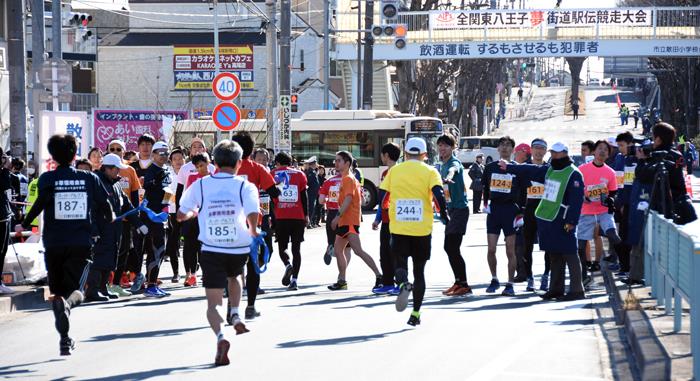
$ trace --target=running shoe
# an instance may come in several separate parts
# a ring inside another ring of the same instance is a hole
[[[514,289],[512,284],[506,284],[506,285],[504,288],[504,289],[501,294],[503,296],[515,296],[515,294]]]
[[[549,288],[549,275],[547,274],[543,274],[541,277],[541,281],[540,290],[543,291],[547,291]]]
[[[608,270],[612,272],[618,272],[622,269],[621,268],[620,264],[616,263],[615,263],[608,265]]]
[[[196,276],[194,275],[190,275],[185,281],[184,283],[183,283],[185,287],[195,287],[197,282]]]
[[[103,295],[107,297],[111,300],[115,300],[119,298],[119,295],[111,291],[109,287],[107,286],[106,285],[105,289],[100,291]]]
[[[400,292],[400,288],[396,286],[393,286],[389,292],[389,295],[392,296],[398,296]]]
[[[128,291],[117,285],[108,285],[108,290],[109,290],[120,297],[124,297],[131,296],[131,292]]]
[[[63,356],[67,356],[71,355],[71,350],[72,352],[75,348],[75,344],[74,340],[69,337],[65,337],[60,340],[59,344],[60,350],[60,355]]]
[[[458,288],[453,291],[450,295],[451,296],[461,296],[474,294],[470,286],[466,285],[458,285]]]
[[[528,276],[527,282],[526,291],[535,291],[534,282],[534,280],[532,276],[530,276],[529,278]]]
[[[85,296],[80,290],[76,290],[71,293],[66,301],[69,309],[78,306],[84,302]],[[70,310],[69,313],[70,315]]]
[[[517,274],[513,281],[515,282],[513,283],[521,283],[526,281],[527,280],[527,276],[523,274]]]
[[[593,261],[590,267],[590,271],[592,272],[596,272],[601,270],[600,263],[596,261]]]
[[[620,271],[616,273],[615,276],[618,277],[624,278],[628,277],[628,272],[622,271]]]
[[[171,294],[169,292],[165,291],[161,288],[160,287],[156,287],[158,293],[162,296],[170,296]]]
[[[399,293],[396,300],[395,305],[397,312],[401,312],[405,310],[408,304],[409,295],[411,294],[413,286],[410,282],[406,282],[401,284]]]
[[[249,332],[245,325],[241,320],[238,314],[233,314],[231,317],[231,324],[233,327],[237,335],[243,334]]]
[[[292,280],[287,288],[288,291],[297,291],[298,289],[296,280]]]
[[[247,306],[245,312],[245,319],[247,320],[251,320],[255,318],[260,316],[261,314],[256,310],[254,306]]]
[[[454,292],[456,290],[461,286],[457,283],[454,283],[451,287],[443,291],[442,292],[443,295],[447,296],[451,296]]]
[[[130,289],[130,290],[133,294],[141,292],[141,290],[145,280],[145,278],[143,274],[139,273],[140,274],[137,274]]]
[[[258,288],[258,292],[257,293],[258,295],[262,295],[266,294],[266,291],[264,289]]]
[[[282,279],[282,285],[284,286],[288,286],[290,285],[290,281],[292,274],[293,268],[291,264],[288,264],[285,269],[285,271],[284,275]]]
[[[0,294],[10,294],[15,292],[13,289],[3,284],[0,284]]]
[[[416,326],[421,324],[420,316],[420,312],[413,311],[408,320],[407,324],[412,326]]]
[[[332,253],[334,249],[334,245],[330,245],[328,246],[323,258],[324,262],[326,265],[330,265],[332,260]]]
[[[120,287],[125,288],[129,288],[133,285],[132,284],[129,280],[129,276],[126,273],[122,273],[122,275],[119,283]]]
[[[146,288],[146,289],[143,296],[155,298],[159,298],[164,296],[166,296],[161,293],[156,285],[151,285]]]
[[[593,279],[590,275],[586,275],[583,279],[583,285],[584,287],[588,287],[593,281]]]
[[[570,301],[581,300],[586,298],[586,296],[584,292],[577,292],[573,293],[569,293],[564,295],[557,298],[558,301]]]
[[[540,293],[540,297],[544,300],[551,300],[559,298],[563,296],[562,294],[556,294],[549,291],[545,292],[547,293],[541,294]]]
[[[375,285],[374,285],[373,289],[383,287],[382,277],[381,276],[377,276],[375,281]]]
[[[105,302],[109,300],[109,298],[108,297],[103,295],[99,292],[97,291],[93,291],[95,292],[89,292],[87,293],[85,298],[85,302]]]
[[[486,293],[494,293],[500,288],[500,284],[498,280],[494,279],[492,279],[490,284],[486,290]]]
[[[381,287],[376,287],[372,289],[372,292],[377,295],[382,295],[389,294],[395,287],[391,285],[387,286],[381,285]]]
[[[178,274],[174,274],[171,280],[171,283],[179,283],[179,280],[180,278]]]
[[[328,287],[329,290],[334,291],[343,290],[347,290],[347,283],[348,282],[339,280],[335,283],[329,286]]]
[[[217,346],[217,350],[215,360],[215,366],[225,366],[230,364],[230,361],[228,357],[228,352],[230,348],[230,344],[227,340],[223,339],[218,341]]]

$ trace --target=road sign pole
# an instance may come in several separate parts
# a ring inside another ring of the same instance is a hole
[[[218,0],[213,0],[214,29],[214,43],[215,77],[219,76],[219,39],[218,16]],[[221,140],[221,130],[217,130],[216,135],[216,144]]]

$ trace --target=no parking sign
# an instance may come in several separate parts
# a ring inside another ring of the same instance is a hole
[[[240,109],[234,104],[230,102],[238,96],[241,89],[240,79],[232,73],[224,72],[216,76],[212,82],[212,91],[217,98],[226,102],[217,105],[212,112],[212,119],[217,128],[223,131],[229,131],[235,129],[239,124],[242,118]]]
[[[239,108],[234,104],[229,102],[225,102],[220,104],[215,107],[212,114],[212,118],[214,123],[220,130],[225,131],[229,131],[235,129],[239,124],[241,120],[241,112]]]

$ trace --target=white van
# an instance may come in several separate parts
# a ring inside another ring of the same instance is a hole
[[[499,156],[497,149],[498,139],[500,138],[486,137],[480,137],[473,136],[469,137],[464,137],[460,139],[460,143],[457,152],[457,158],[467,167],[476,161],[476,156],[480,153],[484,155],[483,163],[486,164],[498,160]]]

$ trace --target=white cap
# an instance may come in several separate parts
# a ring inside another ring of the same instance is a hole
[[[161,141],[154,143],[152,150],[154,152],[157,150],[163,149],[168,150],[169,147],[168,147],[167,143]]]
[[[102,166],[112,166],[116,167],[120,169],[124,169],[128,167],[127,166],[123,164],[122,160],[118,155],[114,154],[106,154],[102,159]]]
[[[608,137],[607,140],[608,144],[612,146],[613,147],[618,147],[618,145],[615,137]]]
[[[313,163],[317,162],[317,157],[315,156],[311,156],[307,161],[306,159],[306,163]]]
[[[121,150],[126,150],[126,146],[124,142],[122,140],[118,139],[115,139],[109,142],[108,147],[114,144],[118,145],[123,149]]]
[[[413,137],[408,140],[405,146],[405,151],[411,154],[422,154],[427,152],[427,148],[425,140],[421,138],[417,137]]]
[[[560,142],[555,142],[550,149],[550,151],[555,152],[568,152],[568,148],[564,143]]]

